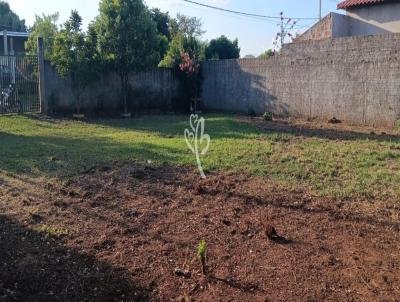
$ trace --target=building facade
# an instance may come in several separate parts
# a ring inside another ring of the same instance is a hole
[[[338,4],[338,9],[345,10],[346,14],[331,13],[295,40],[296,41],[306,41],[311,40],[316,41],[328,38],[371,35],[395,33],[400,33],[400,0],[347,0]]]
[[[0,31],[0,54],[3,55],[12,55],[25,54],[26,52],[25,47],[25,43],[28,39],[30,33],[24,32],[23,32]]]

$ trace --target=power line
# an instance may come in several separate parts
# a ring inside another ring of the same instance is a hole
[[[214,6],[201,3],[190,0],[182,0],[185,2],[205,7],[212,9],[230,13],[244,16],[260,18],[271,19],[280,19],[283,17],[262,15],[238,11],[226,9],[219,7]],[[319,18],[313,18],[295,17],[291,18],[287,17],[284,17],[284,19],[309,20],[316,20]]]
[[[235,15],[224,12],[222,12],[211,10],[206,9],[206,8],[199,7],[195,9],[197,9],[213,13],[217,15],[243,20],[260,23],[264,23],[266,22],[270,23],[274,25],[279,25],[279,24],[278,20],[272,20],[263,18],[255,17],[243,16],[239,15]],[[182,4],[184,7],[193,8],[195,7],[191,4],[189,3],[187,4]]]

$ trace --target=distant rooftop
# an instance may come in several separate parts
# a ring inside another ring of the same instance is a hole
[[[7,36],[10,37],[29,37],[29,33],[27,32],[19,32],[7,31]],[[4,31],[0,31],[0,36],[3,36],[4,35]]]
[[[377,4],[392,2],[397,2],[399,1],[387,0],[347,0],[338,4],[338,9],[346,9],[355,7],[360,6],[372,5]]]

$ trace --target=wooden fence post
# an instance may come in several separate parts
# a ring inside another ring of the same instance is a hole
[[[45,86],[45,72],[44,55],[44,51],[43,38],[39,37],[38,37],[37,41],[38,47],[38,61],[39,83],[39,87],[40,109],[40,113],[45,114],[49,113],[48,112],[48,104],[46,99]]]

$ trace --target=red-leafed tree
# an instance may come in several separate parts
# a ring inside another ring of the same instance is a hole
[[[205,45],[198,39],[196,37],[183,35],[177,35],[172,41],[167,54],[164,59],[160,64],[160,67],[167,67],[175,69],[180,80],[182,91],[182,97],[175,105],[176,109],[188,111],[195,99],[199,98],[202,79],[201,72],[201,65],[205,57]]]

